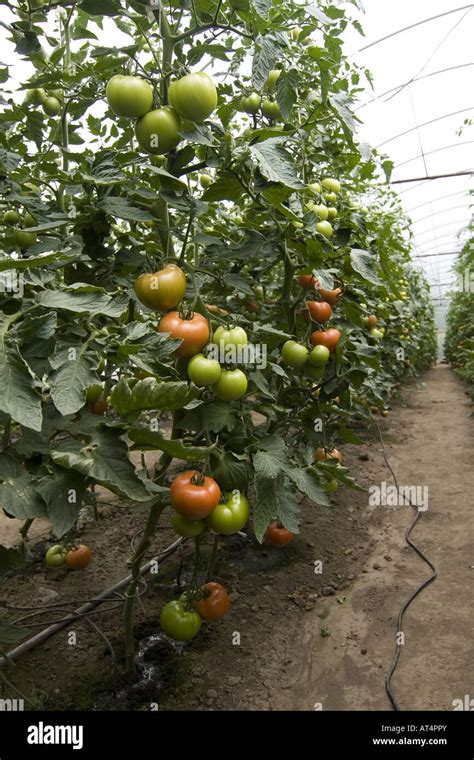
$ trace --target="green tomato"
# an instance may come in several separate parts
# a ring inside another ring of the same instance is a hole
[[[249,504],[247,498],[239,490],[235,489],[228,496],[227,501],[218,504],[211,513],[207,519],[208,526],[217,533],[225,535],[231,535],[241,530],[247,522],[249,517]]]
[[[308,188],[312,193],[317,194],[321,194],[322,189],[320,183],[316,182],[315,182],[308,184]]]
[[[169,102],[178,114],[184,118],[198,123],[203,121],[214,111],[217,106],[218,99],[217,92],[213,79],[206,72],[199,72],[186,75],[180,79],[175,81],[169,86],[168,93]]]
[[[208,359],[201,353],[192,357],[188,364],[187,371],[189,379],[196,385],[199,387],[203,387],[213,385],[218,381],[221,375],[221,367],[218,361],[214,359]]]
[[[23,224],[25,228],[35,227],[37,224],[37,222],[33,216],[27,211],[24,216],[23,219]]]
[[[268,99],[262,100],[261,108],[262,114],[267,118],[273,121],[279,119],[281,116],[281,112],[278,104],[276,101],[272,101]]]
[[[16,229],[14,233],[14,239],[16,243],[20,249],[26,249],[32,246],[36,243],[37,237],[36,233],[30,232],[20,229]]]
[[[34,105],[42,105],[45,100],[47,96],[45,90],[41,88],[28,89],[25,96],[25,103],[30,103]]]
[[[213,179],[210,175],[203,173],[202,172],[199,176],[199,181],[201,185],[202,188],[206,188],[213,184]]]
[[[321,221],[325,221],[329,218],[329,213],[328,209],[325,205],[321,204],[320,205],[312,204],[312,208],[311,210],[318,216]]]
[[[337,201],[337,197],[336,193],[330,192],[323,192],[323,196],[327,202],[333,203]]]
[[[365,311],[368,308],[366,303],[361,303],[360,306],[361,309]]]
[[[269,71],[266,82],[266,88],[271,92],[275,91],[277,81],[281,74],[281,69],[273,69]]]
[[[305,375],[312,379],[319,379],[323,377],[325,372],[325,365],[321,366],[313,366],[308,363],[305,367]]]
[[[378,339],[382,338],[384,334],[380,330],[376,328],[372,328],[370,331],[370,333],[374,338]],[[402,338],[407,336],[401,336]]]
[[[86,388],[86,403],[92,403],[96,401],[102,394],[103,390],[103,386],[98,384],[94,384]]]
[[[217,383],[213,386],[215,394],[220,400],[235,400],[241,398],[247,390],[248,384],[247,378],[243,371],[239,369],[233,370],[222,370],[220,377]]]
[[[242,98],[241,103],[241,107],[243,111],[249,114],[256,114],[261,106],[261,96],[257,92],[253,92],[246,97]]]
[[[337,208],[333,207],[328,207],[327,212],[328,210],[328,219],[331,220],[335,219],[337,217],[338,213],[338,212]]]
[[[214,333],[214,343],[220,346],[223,344],[224,348],[230,345],[238,346],[239,345],[244,345],[248,343],[248,338],[245,330],[238,326],[227,329],[222,326],[219,326]]]
[[[305,365],[308,357],[308,349],[303,345],[299,344],[293,340],[287,340],[282,347],[282,359],[285,364],[291,367],[300,368]]]
[[[190,641],[197,635],[201,627],[201,619],[197,612],[191,609],[186,611],[184,602],[181,600],[174,600],[167,603],[163,608],[160,615],[160,624],[165,634],[176,641]]]
[[[321,221],[316,224],[316,230],[326,238],[330,238],[333,234],[333,229],[331,224],[327,221]]]
[[[182,516],[174,511],[172,517],[172,526],[177,533],[183,537],[190,538],[201,534],[206,527],[206,524],[204,520],[191,520]]]
[[[9,225],[15,225],[19,223],[21,218],[19,214],[16,210],[12,209],[6,211],[3,216],[3,220],[4,224]]]
[[[45,114],[49,116],[54,116],[59,114],[61,110],[61,105],[57,98],[48,95],[42,103],[42,107]]]
[[[329,360],[330,356],[330,351],[326,346],[320,345],[316,345],[312,350],[309,356],[308,361],[311,366],[319,367],[326,364]]]
[[[171,108],[167,106],[147,112],[137,123],[135,131],[137,140],[141,148],[146,151],[153,154],[162,154],[168,152],[178,145],[181,139],[179,132],[181,128],[181,121],[177,113]]]
[[[341,191],[341,184],[337,179],[333,178],[324,178],[321,183],[324,188],[330,192],[337,194]]]
[[[324,486],[326,493],[330,494],[335,492],[338,488],[338,482],[336,478],[333,478],[325,483]]]
[[[54,545],[47,550],[45,557],[46,564],[51,567],[60,567],[66,564],[67,549],[60,545]]]
[[[149,82],[139,77],[119,75],[115,75],[109,81],[106,88],[106,97],[110,108],[115,115],[122,116],[140,118],[151,110],[153,102],[153,89]]]

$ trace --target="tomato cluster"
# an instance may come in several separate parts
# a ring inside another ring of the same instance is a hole
[[[92,550],[84,544],[80,544],[70,548],[58,544],[51,547],[47,550],[45,557],[46,564],[50,567],[56,568],[66,565],[69,569],[76,570],[84,569],[90,562],[92,558]]]
[[[169,104],[152,110],[154,95],[154,90],[151,82],[136,76],[115,75],[109,81],[106,88],[106,95],[109,106],[115,115],[138,119],[135,128],[135,135],[139,145],[146,152],[157,155],[167,154],[181,142],[182,118],[198,123],[204,121],[217,107],[217,90],[211,77],[205,72],[188,74],[172,82],[168,89]]]
[[[160,615],[160,622],[163,632],[174,640],[182,642],[189,641],[195,637],[200,630],[202,621],[214,621],[224,616],[228,611],[230,607],[229,597],[225,588],[217,582],[208,582],[198,589],[194,588],[181,595],[178,599],[168,602],[163,608]]]

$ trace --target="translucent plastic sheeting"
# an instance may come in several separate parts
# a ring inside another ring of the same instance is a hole
[[[353,29],[348,30],[346,40],[348,53],[358,64],[372,71],[374,87],[361,95],[358,116],[363,122],[360,128],[360,137],[376,146],[394,162],[392,180],[402,180],[474,170],[474,127],[464,120],[474,120],[474,48],[472,44],[474,33],[474,5],[457,0],[397,0],[396,4],[381,0],[364,0],[365,14],[350,11],[361,23],[366,36],[362,37]],[[455,279],[452,266],[467,234],[465,230],[472,217],[472,175],[391,185],[401,196],[405,209],[413,222],[415,260],[424,270],[430,282],[435,303],[442,303]],[[443,16],[394,35],[397,31],[438,15]]]

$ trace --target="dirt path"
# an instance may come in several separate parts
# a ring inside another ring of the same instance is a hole
[[[472,644],[473,509],[474,473],[472,454],[474,440],[474,422],[468,418],[470,406],[462,385],[445,365],[440,365],[425,376],[427,387],[412,394],[408,405],[397,412],[397,440],[386,448],[400,485],[427,485],[429,489],[429,506],[419,522],[412,537],[436,566],[439,578],[415,600],[405,617],[405,643],[393,683],[401,709],[452,709],[452,701],[470,693],[473,681]],[[384,690],[384,676],[393,655],[398,610],[405,599],[428,574],[429,570],[404,543],[403,532],[414,516],[410,507],[374,507],[385,512],[381,524],[369,528],[377,546],[366,567],[347,595],[342,611],[333,602],[325,623],[331,634],[331,638],[321,640],[317,617],[308,617],[295,647],[302,655],[289,675],[292,684],[285,691],[275,690],[275,708],[306,709],[321,701],[325,709],[386,709],[389,705]],[[390,477],[380,461],[382,476],[390,483]]]
[[[147,677],[129,691],[114,679],[108,649],[90,626],[78,625],[77,646],[69,646],[65,631],[22,659],[10,675],[16,686],[50,709],[150,709],[150,703],[158,702],[160,709],[215,710],[235,709],[268,710],[342,709],[347,710],[390,708],[383,681],[394,652],[397,614],[402,603],[430,571],[404,543],[403,534],[413,515],[411,507],[369,507],[367,494],[341,488],[327,509],[303,502],[302,533],[284,550],[257,544],[253,538],[225,538],[215,577],[231,592],[231,612],[223,620],[204,627],[192,646],[174,646],[159,632],[159,611],[176,591],[177,557],[162,567],[157,578],[147,578],[147,590],[137,611],[136,635]],[[465,389],[446,366],[440,365],[403,393],[405,398],[385,420],[380,418],[388,456],[401,485],[429,486],[429,507],[417,525],[412,538],[437,566],[439,577],[414,603],[405,617],[405,643],[393,684],[401,709],[452,709],[452,701],[472,692],[472,596],[470,589],[474,562],[468,548],[473,536],[472,504],[474,489],[472,458],[474,423]],[[34,564],[4,583],[0,597],[17,606],[60,601],[76,606],[126,575],[131,542],[146,520],[145,511],[134,504],[104,510],[99,524],[85,525],[80,538],[93,547],[96,559],[83,574],[69,574],[44,568],[44,525],[32,545]],[[364,487],[391,481],[376,438],[362,446],[345,446],[346,463]],[[122,659],[121,612],[116,608],[102,611],[94,618]],[[153,552],[174,540],[168,514],[158,532]],[[191,570],[185,551],[184,578]],[[314,573],[317,561],[322,561],[323,573]]]

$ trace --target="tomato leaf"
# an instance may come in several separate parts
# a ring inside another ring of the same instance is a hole
[[[278,137],[250,146],[250,152],[254,161],[262,173],[268,180],[281,183],[294,189],[304,189],[305,185],[298,177],[290,153],[280,145],[286,138]]]
[[[253,58],[252,73],[252,86],[257,90],[261,90],[267,78],[269,72],[273,67],[281,55],[281,49],[276,38],[272,35],[267,35],[263,37],[258,36],[255,45],[255,53]]]
[[[253,510],[253,521],[255,533],[257,540],[262,543],[267,527],[273,519],[278,520],[293,533],[299,533],[299,506],[296,502],[292,488],[287,479],[281,472],[275,477],[267,477],[256,469],[255,476],[255,498]]]
[[[86,484],[83,477],[79,473],[67,471],[59,467],[52,466],[52,473],[38,480],[37,489],[39,494],[47,505],[48,516],[52,524],[55,535],[59,538],[69,531],[75,524],[86,493]]]
[[[374,273],[375,265],[377,260],[374,255],[359,249],[352,249],[350,255],[351,264],[352,268],[366,280],[374,284],[381,284],[379,277]]]
[[[154,217],[146,210],[134,205],[124,198],[113,196],[109,196],[98,203],[98,207],[114,217],[127,220],[140,222],[153,221]]]
[[[129,458],[127,444],[119,438],[124,432],[120,429],[111,429],[102,426],[94,432],[90,442],[86,444],[78,440],[60,441],[51,452],[53,462],[64,469],[73,470],[107,488],[118,495],[139,501],[146,501],[151,498],[153,491],[153,483],[149,482],[145,483],[139,476]]]
[[[190,387],[187,382],[172,382],[159,381],[152,377],[138,381],[131,390],[124,377],[115,385],[111,395],[111,404],[120,415],[126,415],[140,410],[151,409],[173,411],[183,408],[186,404],[198,395],[199,391]]]
[[[33,374],[21,355],[17,346],[8,342],[3,332],[0,340],[0,410],[10,415],[13,419],[26,427],[30,427],[37,431],[41,431],[42,423],[41,395],[34,382]]]
[[[18,477],[12,478],[6,478],[0,486],[0,502],[7,513],[12,516],[22,520],[47,516],[47,508],[45,503],[37,491],[37,481],[35,477],[29,473],[24,473]]]
[[[205,192],[202,197],[203,202],[214,202],[222,200],[229,200],[237,203],[241,197],[244,191],[244,189],[238,178],[230,174],[221,174],[218,178]]]
[[[298,72],[294,69],[290,69],[290,70],[282,72],[277,81],[276,92],[276,98],[281,112],[284,119],[288,119],[292,109],[297,99],[297,88],[299,81]]]

